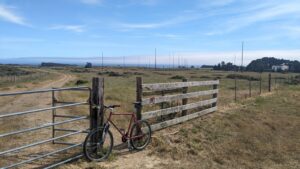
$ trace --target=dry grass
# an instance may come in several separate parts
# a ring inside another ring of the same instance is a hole
[[[64,68],[56,71],[61,71],[61,73],[69,73],[76,77],[69,82],[66,86],[74,86],[77,80],[85,80],[90,82],[92,77],[97,77],[101,71],[101,76],[105,77],[105,104],[120,104],[123,106],[116,111],[120,112],[129,111],[134,111],[134,107],[132,103],[135,101],[135,76],[142,76],[145,83],[150,83],[180,81],[171,77],[187,77],[190,81],[195,80],[205,80],[217,78],[221,80],[219,99],[219,104],[221,112],[212,114],[213,118],[198,119],[178,126],[157,132],[150,147],[145,152],[149,153],[135,156],[137,162],[141,158],[145,160],[156,160],[155,165],[149,165],[156,168],[271,168],[293,168],[293,166],[299,165],[299,150],[294,148],[300,144],[296,141],[300,139],[296,129],[300,129],[299,122],[299,114],[296,110],[300,107],[299,102],[290,98],[299,99],[299,87],[284,89],[283,92],[274,93],[275,97],[268,95],[257,98],[245,100],[241,100],[237,103],[233,103],[234,94],[233,89],[234,83],[232,79],[225,78],[230,72],[218,72],[203,70],[173,71],[152,71],[140,69],[106,69],[102,72],[99,68],[90,69],[87,71],[78,71],[78,67],[74,73],[73,68]],[[62,101],[85,101],[88,96],[86,93],[78,92],[63,92],[57,97]],[[83,160],[60,168],[122,168],[122,166],[116,167],[112,167],[95,163],[88,163]],[[72,109],[60,110],[60,114],[83,115],[88,115],[88,107],[73,107]],[[248,89],[248,81],[238,80],[239,88],[239,99],[247,97]],[[88,123],[84,122],[77,122],[59,127],[76,129],[83,128],[87,128]],[[29,121],[23,120],[22,123],[12,125],[3,125],[6,129],[19,128]],[[81,136],[66,140],[72,142],[82,142],[85,136]],[[267,74],[263,74],[263,91],[267,91]],[[117,117],[115,122],[122,125],[126,125],[126,120]],[[253,84],[254,87],[253,92],[258,96],[258,84]],[[41,84],[26,84],[27,88],[32,88]],[[31,108],[31,103],[24,103],[23,107],[27,108]],[[117,72],[118,76],[112,76],[106,72],[113,72]],[[281,76],[286,77],[290,75],[286,74],[276,74],[276,76]],[[117,160],[113,157],[115,163],[123,158],[117,156]],[[259,76],[259,74],[253,73],[246,73],[252,76]],[[42,133],[50,133],[50,130]],[[164,157],[164,163],[160,160]],[[180,163],[173,161],[178,159]]]
[[[167,164],[164,168],[249,168],[293,168],[295,169],[300,167],[300,160],[299,156],[300,152],[300,136],[299,132],[300,124],[300,116],[299,111],[300,103],[294,100],[300,100],[300,86],[297,87],[291,87],[287,90],[283,91],[279,91],[271,95],[241,102],[238,106],[233,106],[232,109],[228,109],[223,113],[219,112],[211,115],[212,118],[199,119],[191,121],[189,124],[183,124],[171,129],[172,131],[176,130],[180,131],[175,135],[165,135],[165,131],[158,132],[151,146],[151,154],[166,158],[168,157],[174,160],[179,160],[183,163],[180,165]]]

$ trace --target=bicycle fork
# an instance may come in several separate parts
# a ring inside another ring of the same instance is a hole
[[[109,131],[110,125],[109,123],[105,123],[103,129],[102,136],[100,142],[101,146],[103,144],[106,138],[107,132]]]

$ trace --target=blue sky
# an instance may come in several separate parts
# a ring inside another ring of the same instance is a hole
[[[158,57],[161,63],[168,63],[173,57],[187,60],[191,64],[212,64],[224,60],[233,62],[235,55],[239,61],[241,53],[241,42],[245,40],[245,58],[247,63],[252,59],[267,56],[272,56],[290,59],[300,59],[300,0],[170,0],[0,0],[0,59],[27,57],[59,57],[70,58],[74,57],[87,58],[98,56],[103,52],[106,57],[114,57],[119,59],[124,56],[129,57],[138,57],[141,63],[147,63],[154,54],[154,49],[157,48]]]

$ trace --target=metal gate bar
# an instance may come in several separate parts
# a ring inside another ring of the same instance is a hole
[[[24,164],[37,160],[43,158],[56,154],[66,151],[70,149],[75,148],[83,145],[82,144],[81,142],[80,144],[76,144],[62,149],[48,153],[37,157],[33,158],[17,163],[14,164],[9,166],[5,167],[5,169],[16,167],[21,165]]]
[[[7,93],[1,94],[0,92],[0,97],[21,95],[30,94],[50,92],[52,93],[52,101],[60,105],[55,104],[50,107],[37,109],[33,110],[24,111],[20,112],[8,113],[0,115],[0,119],[34,113],[41,112],[45,112],[52,109],[52,117],[63,118],[68,118],[63,121],[58,121],[56,122],[52,120],[52,122],[43,125],[11,132],[0,134],[0,139],[4,137],[10,136],[33,131],[45,128],[52,127],[53,131],[69,132],[66,134],[62,135],[48,139],[36,142],[0,152],[0,157],[10,153],[17,152],[21,151],[21,150],[36,146],[50,142],[57,144],[67,145],[68,147],[61,148],[52,152],[13,164],[3,167],[4,169],[8,168],[12,168],[40,159],[75,148],[76,147],[82,146],[82,143],[68,143],[60,142],[57,140],[67,137],[88,132],[89,129],[79,130],[59,129],[55,129],[54,126],[73,122],[82,120],[89,119],[89,116],[60,115],[56,115],[56,109],[66,108],[70,107],[86,105],[92,106],[90,105],[91,89],[88,87],[72,87],[68,88],[56,88],[41,90],[28,91],[22,92]],[[88,91],[89,97],[87,101],[83,102],[67,102],[57,101],[55,97],[55,91]],[[45,168],[51,168],[75,159],[75,157],[68,158],[69,159],[59,162]],[[76,155],[76,158],[82,157],[82,155]]]
[[[45,169],[51,169],[61,165],[75,160],[83,157],[83,154],[79,154],[79,155],[69,158],[65,160],[51,165],[44,168]]]
[[[0,135],[0,138],[12,135],[19,134],[27,132],[34,131],[40,129],[49,127],[62,124],[69,123],[75,121],[86,119],[88,119],[88,117],[87,116],[83,116],[78,118],[62,121],[60,122],[52,123],[36,127],[25,129],[12,132],[3,134]]]
[[[87,102],[79,102],[81,103],[67,104],[65,105],[52,107],[39,109],[32,110],[20,112],[11,113],[2,115],[0,115],[0,118],[15,116],[27,114],[33,113],[46,111],[56,109],[70,107],[82,105],[86,105],[89,103]]]
[[[65,91],[69,90],[74,91],[91,91],[91,89],[90,88],[85,86],[80,86],[82,87],[77,87],[61,88],[54,88],[50,89],[38,90],[27,91],[21,92],[5,93],[0,94],[0,97],[5,96],[9,96],[22,95],[27,94],[44,93],[54,91]]]
[[[17,151],[28,148],[42,144],[53,141],[54,140],[60,139],[63,138],[77,134],[82,133],[84,130],[80,131],[79,131],[67,134],[53,138],[41,141],[26,145],[12,149],[11,149],[4,151],[0,152],[0,156],[4,155],[5,154]]]

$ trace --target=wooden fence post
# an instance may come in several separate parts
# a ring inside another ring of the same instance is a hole
[[[214,85],[213,86],[214,91],[215,90],[218,89],[218,85],[216,84]],[[213,98],[217,98],[218,97],[218,93],[214,93],[216,94],[213,94]],[[217,102],[216,102],[212,104],[212,107],[216,107],[217,106]]]
[[[90,118],[91,118],[90,122],[90,126],[91,130],[98,128],[98,126],[102,127],[103,126],[104,108],[104,78],[93,78],[92,83],[92,91],[90,100],[91,104],[90,109]]]
[[[261,96],[262,92],[262,72],[260,75],[260,92],[259,90]]]
[[[160,105],[160,108],[163,109],[164,109],[164,105],[165,105],[163,101]],[[163,91],[161,91],[161,96],[164,96],[165,94],[165,92]],[[163,115],[161,115],[160,120],[163,121],[164,119]]]
[[[136,102],[135,106],[136,110],[136,115],[138,120],[141,120],[142,116],[142,96],[143,90],[142,86],[143,82],[142,77],[136,77]]]
[[[234,79],[235,84],[235,88],[234,86],[235,92],[235,103],[237,100],[237,79],[235,75],[235,81]]]
[[[182,99],[182,105],[186,105],[188,103],[188,99],[186,98],[184,99]],[[183,87],[182,89],[182,93],[185,94],[187,93],[188,89],[188,87]],[[183,116],[185,116],[187,114],[187,110],[183,110],[181,114]],[[187,79],[184,79],[181,81],[186,82],[187,82]]]
[[[250,78],[249,81],[249,97],[252,97],[252,82]]]
[[[268,91],[271,92],[271,73],[269,73],[269,80]]]

